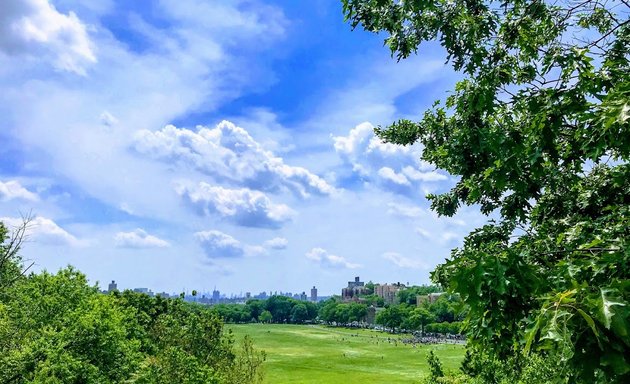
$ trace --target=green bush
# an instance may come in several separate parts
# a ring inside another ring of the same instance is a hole
[[[254,384],[262,382],[261,366],[266,356],[254,349],[250,340],[244,340],[239,351],[236,347],[231,333],[224,331],[223,322],[215,313],[200,305],[186,303],[179,299],[167,300],[127,291],[110,295],[101,294],[96,287],[88,285],[86,276],[70,267],[53,274],[45,272],[30,275],[15,282],[0,299],[0,383],[24,384],[29,383],[175,383]]]

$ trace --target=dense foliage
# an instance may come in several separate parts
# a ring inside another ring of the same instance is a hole
[[[417,296],[425,296],[434,293],[443,292],[442,288],[435,285],[424,285],[420,286],[413,286],[402,289],[397,292],[397,298],[399,303],[405,303],[409,305],[415,305],[417,301]]]
[[[399,60],[415,53],[421,42],[438,39],[455,71],[464,75],[444,104],[438,102],[417,122],[402,120],[376,132],[386,142],[406,145],[418,143],[423,147],[422,159],[458,177],[456,185],[446,193],[428,196],[436,213],[452,216],[462,204],[478,206],[482,212],[499,218],[467,235],[463,246],[453,251],[449,260],[433,272],[434,281],[460,295],[469,308],[466,325],[470,343],[485,351],[502,366],[512,366],[516,377],[528,365],[515,363],[540,356],[557,365],[554,380],[565,382],[630,382],[630,182],[630,4],[626,1],[558,1],[526,0],[503,2],[472,0],[402,1],[392,0],[343,0],[344,13],[354,27],[361,25],[368,31],[387,33],[386,43]]]
[[[253,322],[291,324],[301,324],[307,322],[321,322],[329,325],[342,326],[364,326],[368,318],[368,312],[373,303],[368,300],[372,295],[366,295],[361,297],[362,302],[345,302],[335,296],[317,304],[311,302],[301,301],[282,296],[272,296],[266,300],[254,299],[250,300],[245,304],[221,304],[212,306],[209,310],[220,316],[227,323],[248,323]],[[412,289],[399,291],[399,298],[405,300],[413,294],[414,302],[412,306],[403,301],[398,304],[387,304],[386,308],[370,309],[376,311],[375,324],[380,325],[394,332],[401,330],[408,331],[424,331],[433,333],[458,334],[461,329],[461,321],[465,315],[465,309],[462,305],[461,300],[455,295],[443,295],[431,302],[427,301],[416,307],[415,301],[416,293],[436,292],[436,287],[416,287]]]
[[[461,321],[465,315],[465,311],[461,304],[461,300],[455,295],[443,295],[433,302],[424,302],[419,306],[413,305],[409,305],[404,302],[398,305],[394,305],[378,312],[376,319],[376,323],[381,325],[394,331],[398,329],[408,331],[417,331],[434,333],[453,334],[459,334],[461,330]]]
[[[345,303],[341,302],[334,298],[332,298],[322,303],[319,313],[319,319],[325,323],[343,325],[365,321],[368,312],[368,308],[366,304],[354,303],[355,302]]]
[[[84,275],[70,267],[53,274],[45,272],[26,276],[22,274],[18,256],[5,258],[0,270],[2,282],[11,282],[0,287],[0,383],[210,383],[241,384],[260,383],[262,379],[261,365],[265,355],[254,350],[249,339],[245,339],[238,349],[230,333],[226,333],[218,316],[202,306],[186,303],[181,300],[156,298],[128,291],[106,295],[89,285]],[[5,227],[0,223],[0,242],[3,252],[10,247]]]
[[[265,300],[256,299],[248,300],[246,304],[221,304],[212,306],[210,310],[217,314],[227,322],[232,323],[245,323],[252,322],[275,323],[286,323],[301,324],[309,321],[313,321],[317,318],[318,312],[318,308],[316,304],[311,302],[296,300],[292,298],[283,296],[272,296]]]

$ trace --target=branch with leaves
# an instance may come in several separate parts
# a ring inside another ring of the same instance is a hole
[[[33,226],[34,215],[29,214],[23,216],[20,224],[14,227],[9,230],[4,224],[0,222],[0,293],[4,289],[12,284],[21,277],[25,276],[35,263],[33,261],[25,265],[19,253],[24,243],[28,241],[29,233]]]
[[[524,0],[505,2],[477,0],[400,1],[390,0],[342,0],[344,14],[352,26],[387,35],[385,41],[395,59],[402,60],[417,52],[424,41],[437,40],[447,52],[447,62],[464,77],[444,101],[438,101],[416,121],[401,120],[375,130],[383,141],[399,145],[422,144],[421,159],[457,177],[457,183],[447,192],[427,196],[434,212],[452,217],[462,205],[477,205],[482,212],[499,218],[467,235],[462,247],[453,250],[449,259],[432,273],[433,281],[459,294],[470,309],[467,321],[468,341],[506,364],[517,353],[545,353],[567,369],[557,371],[563,381],[582,383],[630,381],[630,238],[630,50],[630,5],[626,2],[598,0],[562,1]]]

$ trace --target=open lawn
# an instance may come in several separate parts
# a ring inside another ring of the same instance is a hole
[[[417,348],[387,339],[398,339],[403,336],[368,330],[354,330],[313,325],[276,325],[248,324],[246,325],[227,325],[232,329],[238,340],[247,334],[251,336],[257,349],[263,349],[267,354],[267,360],[265,364],[266,383],[271,384],[297,383],[326,384],[417,383],[420,378],[428,374],[427,354],[432,349],[447,370],[457,370],[464,354],[464,346],[448,344],[417,346]]]

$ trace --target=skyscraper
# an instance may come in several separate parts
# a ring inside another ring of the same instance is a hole
[[[117,290],[117,285],[115,281],[116,280],[112,280],[110,284],[108,286],[108,292],[118,291]]]
[[[311,290],[310,300],[313,302],[317,302],[317,289],[314,285],[313,288]]]

